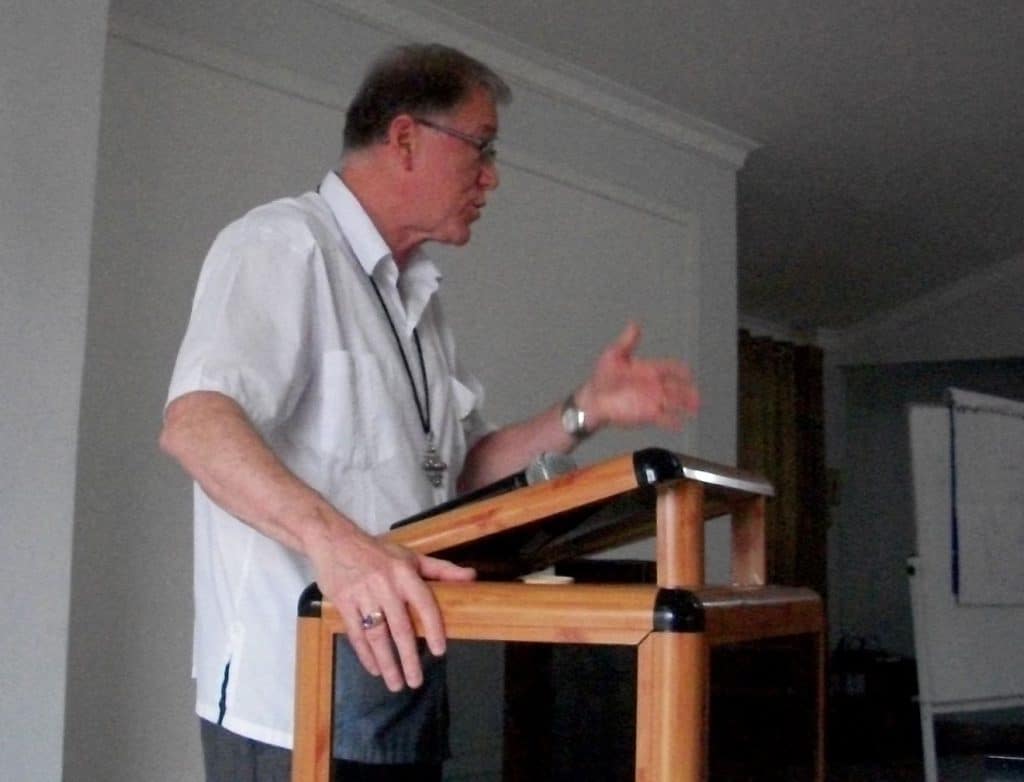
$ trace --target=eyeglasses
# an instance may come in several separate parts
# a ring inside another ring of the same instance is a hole
[[[421,118],[414,118],[415,122],[436,131],[450,136],[470,144],[478,151],[481,163],[492,164],[495,160],[497,152],[495,146],[496,138],[483,138],[460,131],[456,129]]]

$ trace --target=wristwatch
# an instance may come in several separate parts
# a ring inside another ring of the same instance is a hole
[[[584,411],[577,405],[574,394],[571,394],[563,404],[561,412],[561,424],[565,432],[578,441],[582,440],[591,434],[586,427],[586,416]]]

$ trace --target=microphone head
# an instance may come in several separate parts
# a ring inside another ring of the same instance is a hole
[[[533,485],[550,479],[554,477],[574,471],[577,467],[575,462],[569,455],[549,453],[542,453],[529,463],[525,471],[527,485]]]

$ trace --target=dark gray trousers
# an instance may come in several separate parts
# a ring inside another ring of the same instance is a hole
[[[291,751],[282,748],[262,743],[233,733],[211,722],[200,720],[200,727],[206,782],[290,782],[291,766]],[[440,782],[442,778],[442,765],[370,765],[344,761],[335,761],[333,778],[338,782]]]

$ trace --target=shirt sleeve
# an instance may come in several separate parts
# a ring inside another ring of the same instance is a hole
[[[452,379],[453,393],[456,398],[456,404],[460,411],[460,420],[465,437],[467,452],[483,437],[498,428],[483,415],[483,406],[485,394],[483,386],[475,377],[465,372],[460,368]]]
[[[217,391],[230,397],[242,407],[258,430],[266,431],[289,415],[310,376],[310,339],[315,277],[320,253],[314,241],[248,217],[224,230],[211,247],[200,275],[190,319],[173,374],[167,403],[190,391]]]

